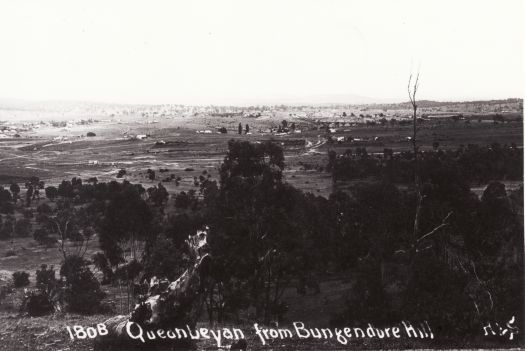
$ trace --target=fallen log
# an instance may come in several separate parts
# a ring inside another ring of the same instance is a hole
[[[142,302],[136,305],[132,312],[128,315],[121,315],[110,318],[104,322],[109,333],[96,337],[94,351],[114,351],[129,350],[133,351],[154,350],[176,350],[193,349],[195,345],[190,338],[161,338],[156,333],[160,330],[173,330],[177,328],[189,330],[194,330],[204,302],[205,281],[207,277],[211,258],[207,253],[196,259],[196,263],[185,271],[179,278],[160,291],[151,288],[151,294]],[[157,335],[154,339],[136,337],[142,333],[145,337],[148,332]],[[203,250],[201,245],[198,250]]]

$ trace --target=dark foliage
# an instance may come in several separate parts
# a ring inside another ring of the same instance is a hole
[[[65,284],[64,299],[67,305],[69,311],[82,314],[91,314],[100,311],[101,307],[101,302],[106,294],[100,289],[100,284],[89,268],[86,261],[79,256],[69,255],[61,265],[60,273],[65,279]]]
[[[469,184],[482,184],[492,180],[523,180],[523,149],[514,146],[502,145],[496,143],[485,147],[470,144],[466,147],[461,147],[456,150],[441,151],[436,147],[434,151],[420,153],[419,159],[422,179],[427,179],[431,176],[450,169],[455,169],[457,174]],[[369,155],[364,148],[357,148],[355,152],[350,149],[342,155],[337,155],[332,150],[329,154],[329,162],[326,169],[332,173],[334,180],[345,180],[360,179],[372,176],[379,177],[397,183],[409,183],[413,181],[413,153],[405,152],[397,154],[385,151],[382,155]]]
[[[21,287],[28,286],[30,282],[29,281],[29,273],[28,273],[24,271],[17,271],[12,274],[13,282],[14,286],[18,288]]]
[[[54,312],[54,307],[52,302],[49,297],[49,296],[38,290],[30,290],[25,294],[21,310],[26,311],[31,317],[35,317],[42,316],[50,314]]]

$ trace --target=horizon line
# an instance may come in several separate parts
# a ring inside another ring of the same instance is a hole
[[[310,106],[333,105],[361,106],[368,105],[394,105],[410,103],[409,99],[405,100],[393,98],[378,98],[378,99],[349,94],[351,96],[371,101],[365,102],[323,101],[310,102],[302,101],[299,97],[296,102],[293,99],[281,98],[289,101],[279,101],[279,98],[269,99],[261,98],[259,102],[240,102],[240,100],[249,100],[249,98],[243,99],[238,99],[237,103],[229,103],[225,102],[219,103],[193,103],[171,102],[126,102],[104,101],[93,99],[35,99],[0,97],[0,108],[7,104],[56,104],[60,103],[77,104],[110,105],[135,106],[149,106],[176,105],[192,107],[212,106],[223,107],[244,107],[267,106]],[[524,100],[524,97],[512,97],[501,98],[439,99],[434,99],[424,98],[416,100],[422,102],[451,103],[468,103],[513,100]],[[332,94],[336,96],[345,94]],[[229,100],[227,98],[222,100]]]

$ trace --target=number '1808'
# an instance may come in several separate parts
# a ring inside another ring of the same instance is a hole
[[[72,327],[66,326],[67,332],[68,330],[69,335],[72,340],[79,339],[84,339],[88,338],[92,339],[100,335],[107,335],[108,331],[104,323],[100,323],[93,327],[86,327],[75,325]]]

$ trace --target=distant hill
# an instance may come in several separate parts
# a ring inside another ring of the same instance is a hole
[[[277,98],[231,99],[225,99],[222,104],[216,104],[194,105],[192,106],[230,106],[234,107],[251,106],[273,106],[277,105],[292,106],[312,106],[329,107],[366,106],[371,108],[392,110],[401,109],[411,109],[410,102],[401,102],[394,99],[377,99],[369,97],[351,94],[327,94],[325,95],[305,96],[301,97],[297,96],[285,96]],[[99,102],[77,101],[61,101],[57,100],[49,101],[36,101],[17,99],[6,99],[0,98],[0,110],[15,110],[30,111],[34,110],[47,111],[55,111],[88,110],[137,107],[174,106],[184,106],[176,103],[170,104],[130,104]],[[523,108],[523,99],[519,98],[508,98],[510,99],[490,100],[464,101],[444,101],[422,100],[418,101],[418,108],[437,108],[452,107],[456,108],[478,106],[494,106],[514,108],[518,107]]]
[[[446,107],[451,106],[459,107],[457,106],[478,105],[512,105],[521,104],[523,107],[523,99],[517,98],[508,98],[510,99],[488,100],[464,101],[443,101],[423,100],[417,101],[418,108]],[[390,109],[408,109],[412,108],[410,102],[401,102],[403,103],[383,104],[373,104],[378,106],[378,107]]]

